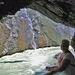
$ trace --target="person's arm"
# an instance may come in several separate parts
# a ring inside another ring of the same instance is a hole
[[[68,66],[70,62],[70,60],[68,59],[63,59],[60,65],[58,65],[60,66],[53,69],[51,69],[51,72],[55,73],[58,72],[64,71]]]
[[[50,71],[55,68],[59,66],[52,66],[54,67],[47,66],[45,69],[48,71]]]

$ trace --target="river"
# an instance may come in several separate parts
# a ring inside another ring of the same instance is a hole
[[[45,48],[41,48],[34,50],[27,50],[23,52],[19,53],[14,53],[16,54],[4,56],[0,58],[0,75],[41,75],[38,73],[42,73],[40,72],[44,71],[45,67],[48,65],[54,65],[52,64],[57,62],[55,58],[54,60],[54,55],[60,52],[61,52],[60,47],[47,47]]]

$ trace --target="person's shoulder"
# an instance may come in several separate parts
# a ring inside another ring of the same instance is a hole
[[[64,59],[70,59],[74,58],[73,54],[70,52],[69,52],[65,54]]]
[[[72,56],[74,55],[70,52],[69,52],[67,53],[65,53],[67,54],[65,55]]]

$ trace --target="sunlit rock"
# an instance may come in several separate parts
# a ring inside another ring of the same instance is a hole
[[[4,31],[0,25],[0,56],[2,53],[2,46],[5,41],[5,38]]]
[[[5,31],[6,28],[6,31],[8,27],[8,31],[6,33],[8,34],[4,34],[4,32],[2,32],[3,35],[1,36],[5,36],[5,40],[6,38],[5,42],[3,42],[1,46],[2,46],[2,55],[8,54],[12,54],[16,52],[23,51],[29,49],[35,49],[36,51],[36,48],[40,48],[41,46],[41,48],[45,47],[56,46],[60,45],[61,41],[61,40],[65,38],[66,39],[71,40],[71,39],[74,34],[74,28],[69,27],[64,25],[65,24],[57,23],[53,21],[47,17],[41,14],[40,13],[29,8],[25,9],[27,8],[23,8],[21,9],[13,15],[12,16],[10,15],[4,18],[3,17],[2,23],[4,24],[2,28],[1,27],[2,31]],[[9,30],[9,35],[8,33]]]
[[[20,50],[24,50],[28,48],[29,44],[29,40],[27,40],[27,36],[25,31],[26,27],[26,23],[24,19],[22,18],[21,17],[20,26],[20,31],[18,35],[18,49]]]
[[[5,24],[0,23],[0,55],[2,55],[3,47],[4,44],[9,36],[10,31],[9,30],[6,26]]]

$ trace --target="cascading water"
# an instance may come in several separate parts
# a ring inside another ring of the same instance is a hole
[[[21,9],[21,12],[25,14],[22,16],[25,20],[26,22],[26,28],[27,36],[30,42],[31,46],[35,49],[36,49],[36,45],[35,41],[34,36],[35,35],[33,30],[32,23],[31,19],[30,19],[28,14],[27,13],[27,9],[25,9],[27,8]]]
[[[0,59],[0,75],[43,75],[41,73],[44,71],[45,67],[49,65],[54,65],[52,64],[57,62],[56,59],[53,58],[55,54],[59,53],[60,51],[61,53],[60,47],[49,47],[51,48],[47,47],[45,48],[40,48],[36,50],[27,50],[21,53],[16,53],[12,55],[8,55],[1,58]],[[59,75],[57,74],[56,74],[54,75]]]
[[[56,48],[42,48],[35,50],[29,50],[25,51],[22,53],[16,53],[12,55],[8,55],[1,58],[0,59],[0,69],[1,67],[0,71],[0,75],[17,75],[15,74],[20,75],[38,75],[39,72],[39,75],[42,75],[40,74],[45,68],[45,66],[50,64],[54,62],[56,60],[52,58],[54,55],[54,51],[56,53],[60,52],[59,48],[58,47]]]

